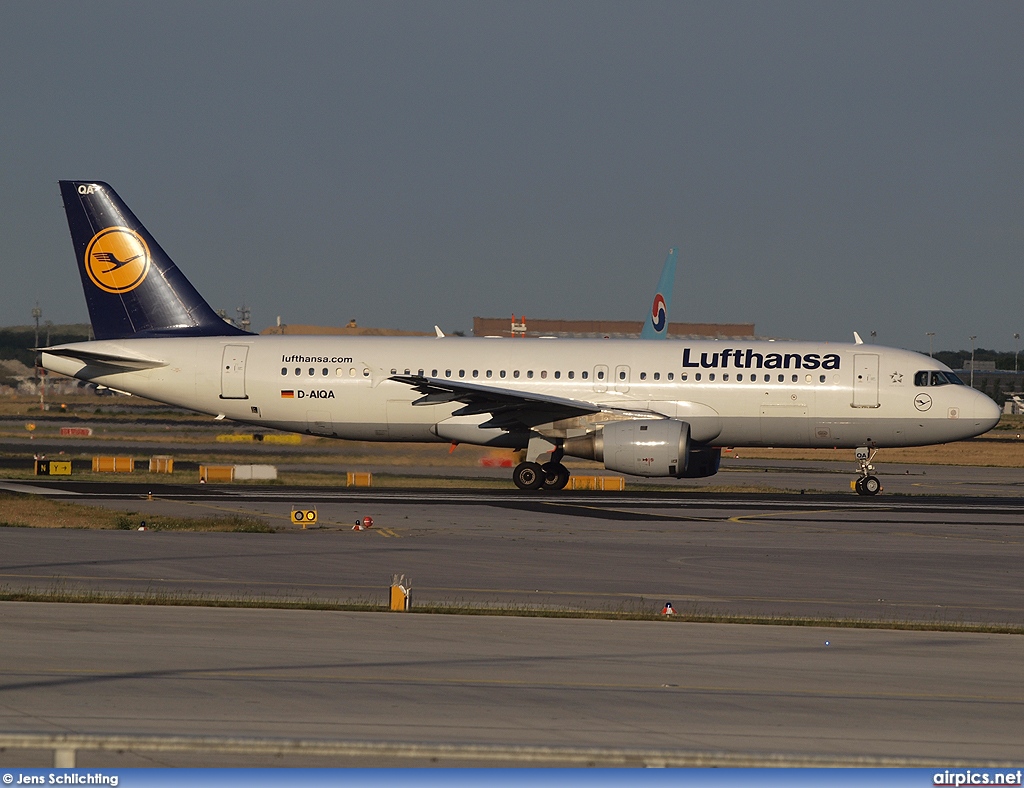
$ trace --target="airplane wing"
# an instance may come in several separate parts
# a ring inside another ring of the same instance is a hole
[[[93,366],[102,366],[117,369],[131,370],[152,369],[167,366],[167,362],[136,355],[124,354],[117,354],[87,350],[80,347],[70,346],[58,347],[40,348],[35,349],[45,354],[74,359]]]
[[[396,375],[389,378],[395,381],[405,383],[424,396],[412,402],[414,406],[461,402],[464,406],[454,411],[452,416],[466,416],[490,413],[491,419],[481,424],[481,428],[509,429],[521,426],[530,427],[563,419],[604,412],[637,412],[605,405],[529,392],[525,392],[465,382],[411,375]]]

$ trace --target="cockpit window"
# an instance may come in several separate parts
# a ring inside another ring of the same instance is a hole
[[[954,373],[941,371],[931,370],[933,371],[920,371],[915,374],[914,382],[916,387],[935,386],[939,386],[951,384],[956,385],[965,385]]]

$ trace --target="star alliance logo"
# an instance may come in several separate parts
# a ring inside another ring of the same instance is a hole
[[[903,374],[898,372],[891,372],[890,379],[892,384],[903,384]]]

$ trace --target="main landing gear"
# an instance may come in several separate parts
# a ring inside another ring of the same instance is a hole
[[[870,496],[876,495],[882,490],[881,481],[872,473],[876,470],[871,461],[878,450],[865,447],[856,448],[856,456],[859,466],[858,470],[861,475],[854,484],[854,489],[859,495]]]
[[[518,489],[529,490],[560,490],[566,487],[570,478],[570,472],[560,461],[564,453],[560,446],[551,451],[551,460],[542,464],[535,461],[528,461],[520,463],[513,469],[513,480]]]
[[[551,461],[542,465],[535,462],[523,462],[517,465],[513,471],[513,481],[519,489],[528,490],[560,490],[567,486],[570,476],[570,471],[563,465],[558,462]]]

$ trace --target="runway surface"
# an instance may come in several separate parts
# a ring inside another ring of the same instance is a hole
[[[413,604],[529,606],[594,610],[658,610],[668,600],[682,613],[832,618],[877,621],[972,622],[1024,625],[1024,499],[903,498],[899,497],[630,494],[529,495],[517,492],[341,491],[271,487],[171,487],[156,489],[149,501],[142,487],[65,483],[36,488],[130,513],[133,524],[161,514],[199,516],[239,513],[257,515],[281,532],[272,535],[0,528],[0,585],[9,588],[125,591],[224,597],[310,599],[383,604],[393,574],[411,576]],[[292,505],[318,507],[320,528],[303,531],[289,524]],[[352,523],[368,514],[376,523],[371,531],[352,532]],[[7,484],[6,489],[29,489],[27,485]]]
[[[239,736],[666,749],[704,751],[1006,760],[1017,758],[1024,735],[1024,668],[1018,635],[693,623],[0,602],[0,731]],[[215,486],[144,486],[51,481],[0,483],[0,488],[124,511],[133,519],[248,513],[280,530],[274,534],[0,528],[0,586],[5,590],[87,590],[256,599],[307,599],[384,603],[393,573],[411,575],[413,608],[427,604],[654,611],[670,600],[680,612],[901,622],[975,622],[1024,626],[1024,498],[1012,495],[963,497],[669,493],[588,494]],[[80,765],[259,764],[236,756],[201,761],[128,752],[118,756],[81,753]],[[317,506],[321,528],[305,531],[289,524],[292,505]],[[51,753],[0,753],[0,764],[48,766]],[[351,523],[369,514],[375,528],[354,533]]]
[[[975,760],[1019,760],[1024,714],[1024,677],[1018,636],[703,624],[157,607],[7,603],[1,606],[4,636],[0,641],[0,729],[11,731],[262,736],[296,738],[667,749],[759,753],[908,756]],[[115,762],[121,766],[175,764],[175,756],[123,754]],[[0,753],[0,764],[48,765],[49,753]],[[81,754],[80,766],[111,764],[114,755]]]

